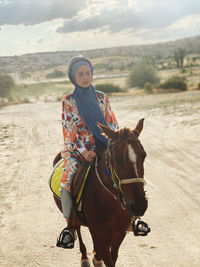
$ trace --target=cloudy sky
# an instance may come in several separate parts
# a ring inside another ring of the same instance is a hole
[[[7,56],[38,52],[53,51],[82,50],[118,46],[144,44],[160,42],[188,37],[195,36],[200,34],[200,0],[0,0],[0,56]]]

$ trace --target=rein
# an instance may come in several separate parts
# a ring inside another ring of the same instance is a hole
[[[103,183],[100,177],[98,170],[98,160],[96,156],[95,165],[95,169],[97,177],[100,183],[105,190],[116,200],[117,200],[117,199],[116,195],[109,190]]]

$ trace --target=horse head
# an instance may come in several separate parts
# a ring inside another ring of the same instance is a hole
[[[98,125],[101,129],[103,133],[109,140],[109,144],[107,150],[109,157],[109,164],[113,171],[113,175],[115,180],[119,181],[119,188],[121,192],[126,203],[128,209],[132,216],[138,217],[142,216],[145,212],[147,208],[148,204],[145,193],[144,188],[145,181],[143,177],[144,177],[144,162],[146,155],[146,153],[139,139],[138,138],[143,128],[144,119],[140,119],[135,128],[132,130],[126,127],[115,131],[108,127],[98,123]]]

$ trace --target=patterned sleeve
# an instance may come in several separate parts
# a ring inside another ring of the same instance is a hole
[[[67,97],[64,97],[62,101],[62,123],[63,129],[64,147],[64,151],[72,152],[75,150],[77,150],[82,151],[86,149],[84,143],[78,133],[78,129],[76,123],[73,112],[73,107],[70,103]]]
[[[119,128],[119,126],[114,113],[113,110],[112,111],[107,95],[105,98],[105,103],[106,109],[105,118],[109,126],[114,130],[118,130]]]

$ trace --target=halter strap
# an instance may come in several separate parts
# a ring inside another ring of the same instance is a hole
[[[121,184],[125,184],[136,183],[144,183],[142,184],[146,185],[146,182],[144,178],[130,178],[128,179],[123,179],[121,180]]]
[[[138,177],[134,178],[120,179],[119,178],[115,170],[112,166],[112,165],[110,166],[111,170],[111,177],[115,186],[116,185],[117,189],[118,188],[122,195],[123,197],[123,191],[121,187],[121,185],[125,184],[138,183],[144,183],[142,184],[146,185],[146,182],[144,178],[140,178]],[[116,182],[114,177],[116,177],[117,181],[117,184]]]

